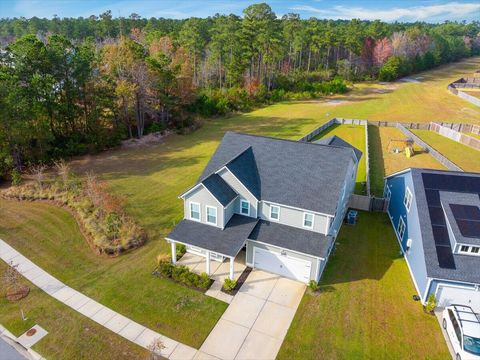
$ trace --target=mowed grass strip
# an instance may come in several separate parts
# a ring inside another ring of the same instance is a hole
[[[432,131],[426,130],[413,130],[411,131],[432,147],[465,171],[480,172],[480,151],[474,149],[466,145],[457,142]]]
[[[413,301],[412,295],[416,294],[405,260],[399,254],[399,247],[388,218],[385,214],[360,212],[358,224],[354,226],[343,226],[337,239],[336,249],[330,258],[321,281],[321,289],[319,294],[311,295],[308,291],[304,296],[279,353],[278,359],[417,359],[444,360],[450,357],[446,344],[435,316],[425,314],[420,303]]]
[[[17,302],[11,303],[2,295],[0,299],[0,323],[18,337],[34,325],[38,324],[47,330],[48,334],[32,348],[47,359],[147,359],[149,351],[119,336],[56,300],[32,284],[22,278],[22,283],[28,284],[31,290],[27,297]],[[6,263],[0,260],[0,273],[4,273],[7,267]],[[24,321],[21,316],[21,309],[28,320]]]
[[[363,154],[358,167],[355,188],[355,193],[360,194],[366,194],[366,142],[365,127],[358,125],[333,124],[315,137],[311,141],[315,141],[319,139],[336,135],[353,146],[360,150]]]
[[[436,160],[433,156],[423,151],[418,145],[414,144],[414,157],[407,158],[404,151],[405,144],[401,141],[408,139],[400,130],[394,127],[388,127],[368,126],[369,136],[370,171],[371,191],[374,196],[383,196],[384,181],[384,177],[396,172],[407,168],[414,167],[437,169],[446,169],[443,165]],[[403,152],[396,153],[392,150],[396,148]]]
[[[135,251],[116,258],[111,258],[95,255],[85,242],[73,217],[65,210],[46,203],[36,202],[24,202],[0,200],[0,237],[45,270],[66,284],[120,313],[160,333],[193,346],[199,347],[227,307],[225,303],[167,280],[154,277],[151,273],[155,267],[155,257],[160,251],[158,241]],[[64,332],[65,341],[83,343],[84,339],[80,338],[66,326],[56,323]],[[11,309],[0,307],[0,324],[8,316]],[[47,301],[41,310],[47,312],[55,311],[54,303]]]

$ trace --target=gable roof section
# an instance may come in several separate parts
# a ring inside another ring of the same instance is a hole
[[[316,144],[319,144],[336,146],[348,148],[351,148],[355,154],[357,161],[361,161],[360,160],[363,154],[360,150],[353,146],[352,145],[341,138],[335,135],[332,136],[323,138],[322,138],[313,142]]]
[[[252,148],[251,146],[239,155],[235,158],[226,164],[226,168],[232,172],[235,176],[250,192],[258,201],[261,198],[260,183],[258,171],[256,163],[254,157]]]
[[[476,283],[480,283],[480,257],[452,253],[451,247],[446,226],[445,215],[441,207],[440,192],[459,193],[459,196],[468,193],[480,196],[480,174],[412,168],[410,170],[414,187],[415,199],[420,219],[419,220],[427,272],[428,277],[434,278]]]
[[[207,189],[224,207],[230,203],[234,199],[237,197],[237,193],[217,174],[212,174],[202,181],[202,183]]]
[[[201,182],[213,173],[226,166],[233,172],[238,173],[249,163],[255,162],[256,166],[257,180],[255,181],[255,171],[249,170],[248,174],[242,174],[242,182],[247,188],[249,187],[260,196],[260,200],[273,202],[334,216],[348,170],[355,157],[351,149],[341,147],[331,146],[265,137],[227,132],[197,182]]]

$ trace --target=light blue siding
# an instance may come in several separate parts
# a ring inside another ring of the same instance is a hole
[[[387,179],[386,185],[389,189],[391,193],[388,209],[388,213],[398,240],[401,244],[401,248],[407,261],[415,285],[422,300],[426,295],[428,283],[420,225],[411,173],[409,171]],[[412,193],[413,197],[412,203],[409,212],[405,207],[404,202],[407,186]],[[400,217],[402,217],[405,223],[405,231],[401,240],[397,231]],[[411,246],[407,252],[407,243],[408,239],[412,239]]]

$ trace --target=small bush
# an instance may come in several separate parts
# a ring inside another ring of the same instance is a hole
[[[434,294],[430,294],[428,298],[427,302],[425,306],[426,311],[430,313],[434,311],[437,306],[437,302]]]
[[[232,280],[229,278],[225,278],[223,286],[223,289],[226,291],[231,291],[235,288],[237,284],[237,280]]]
[[[157,272],[163,276],[169,278],[173,279],[186,285],[190,287],[194,287],[203,290],[207,290],[211,284],[211,280],[205,272],[199,275],[190,271],[187,266],[177,266],[169,262],[169,261],[164,255],[160,255],[157,257],[158,265]]]
[[[16,186],[20,185],[21,181],[21,176],[20,172],[16,169],[13,169],[10,174],[11,176],[11,184],[12,186]]]
[[[177,244],[176,249],[176,254],[177,260],[181,258],[186,252],[186,246],[182,244]]]
[[[319,290],[320,287],[318,282],[314,281],[315,280],[310,280],[309,284],[308,285],[309,289],[314,292]]]

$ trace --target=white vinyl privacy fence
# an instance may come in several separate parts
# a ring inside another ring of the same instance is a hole
[[[480,151],[480,139],[470,136],[464,133],[458,131],[454,129],[449,128],[436,123],[431,123],[430,129],[445,137],[473,148]]]

